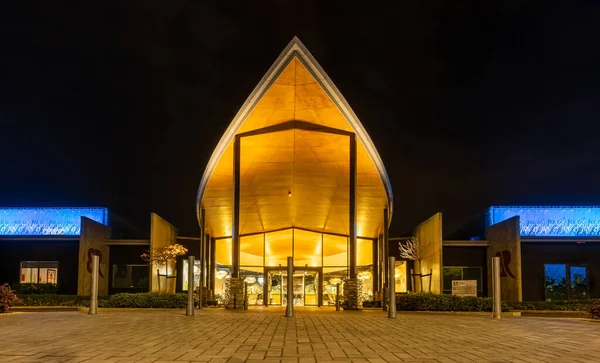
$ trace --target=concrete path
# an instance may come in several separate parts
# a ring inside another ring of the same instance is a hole
[[[329,308],[296,308],[296,318],[286,319],[282,308],[252,308],[247,311],[227,311],[220,309],[205,309],[193,317],[186,317],[183,310],[156,310],[102,311],[95,317],[82,312],[54,312],[14,313],[0,316],[0,362],[241,362],[326,362],[331,361],[366,362],[600,362],[600,323],[574,320],[517,317],[494,321],[484,316],[400,313],[398,320],[389,320],[382,311],[337,312]]]

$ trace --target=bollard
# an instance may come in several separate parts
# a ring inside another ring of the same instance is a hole
[[[388,262],[389,269],[388,285],[389,295],[388,302],[389,300],[388,313],[388,318],[395,319],[397,318],[396,306],[395,285],[395,257],[391,256],[393,257],[389,257],[389,264]]]
[[[501,294],[500,261],[500,257],[493,257],[492,261],[492,265],[493,279],[492,278],[493,286],[493,313],[492,318],[497,320],[501,320],[502,316],[501,303]]]
[[[336,286],[336,311],[340,311],[340,283],[337,283]]]
[[[91,295],[89,313],[91,315],[96,315],[98,308],[98,283],[99,261],[99,256],[95,254],[92,258],[92,270]]]
[[[248,310],[248,284],[245,280],[244,285],[244,301],[243,308],[244,310]]]
[[[194,284],[195,280],[194,271],[194,256],[188,256],[188,288],[187,295],[188,299],[186,311],[186,316],[194,316],[195,312],[194,307]]]
[[[293,302],[294,304],[293,281],[293,257],[287,257],[287,296],[286,317],[293,317],[294,315]]]

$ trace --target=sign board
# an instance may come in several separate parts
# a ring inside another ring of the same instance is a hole
[[[477,280],[452,280],[452,295],[461,296],[472,296],[477,297]]]

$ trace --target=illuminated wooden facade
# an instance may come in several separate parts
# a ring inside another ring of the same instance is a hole
[[[294,38],[259,83],[233,120],[218,144],[203,175],[197,197],[198,219],[207,238],[205,250],[209,289],[214,283],[216,265],[231,266],[231,277],[240,278],[240,269],[247,271],[279,266],[286,257],[293,255],[298,268],[325,268],[327,259],[337,259],[336,266],[347,268],[348,278],[356,278],[361,266],[371,265],[377,282],[372,289],[378,290],[382,239],[393,210],[392,192],[385,168],[370,138],[351,108],[320,66],[300,41]]]

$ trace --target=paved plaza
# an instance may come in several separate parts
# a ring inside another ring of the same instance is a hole
[[[336,311],[326,308],[296,309],[296,318],[286,319],[282,308],[252,308],[247,311],[226,311],[222,309],[205,309],[193,317],[186,317],[183,310],[158,310],[102,311],[95,317],[82,312],[18,312],[0,316],[0,362],[259,362],[322,362],[335,361],[360,362],[600,362],[600,324],[582,320],[514,317],[495,322],[486,316],[415,313],[399,313],[398,320],[391,320],[381,311],[368,310],[361,312]]]

